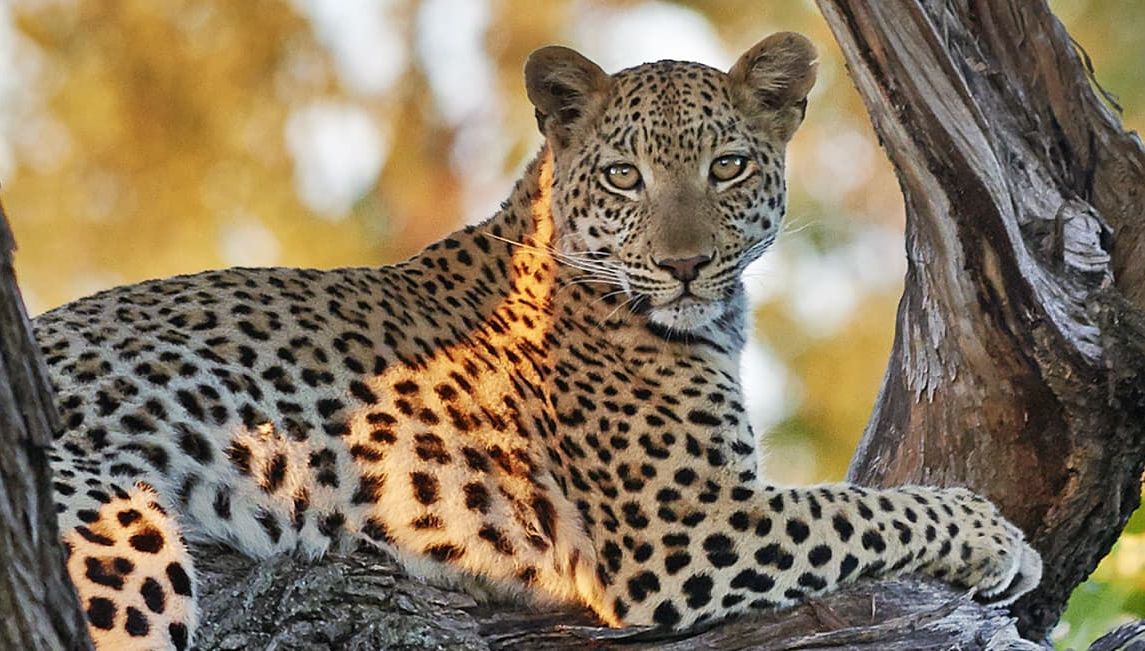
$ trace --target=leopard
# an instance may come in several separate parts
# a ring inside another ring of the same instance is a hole
[[[803,120],[818,64],[816,48],[802,35],[777,32],[748,49],[727,72],[699,63],[664,60],[609,73],[573,49],[550,45],[530,55],[524,83],[544,142],[500,207],[486,222],[465,227],[394,266],[337,269],[231,268],[119,286],[36,317],[33,327],[56,393],[62,424],[50,449],[54,496],[67,563],[93,640],[99,649],[187,649],[199,620],[193,543],[223,544],[258,560],[287,553],[309,560],[362,547],[384,551],[416,578],[528,603],[588,607],[604,625],[685,631],[756,611],[787,607],[858,581],[917,572],[965,587],[987,603],[1008,604],[1038,585],[1041,557],[991,502],[962,487],[770,484],[760,473],[760,446],[748,418],[739,372],[748,315],[743,270],[775,243],[786,208],[785,149]]]

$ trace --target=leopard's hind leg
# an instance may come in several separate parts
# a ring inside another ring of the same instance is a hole
[[[68,554],[67,569],[76,587],[95,647],[102,650],[188,649],[197,620],[193,563],[174,519],[163,505],[156,491],[145,482],[116,477],[102,471],[98,462],[71,457],[66,453],[53,455],[54,485],[62,539]]]

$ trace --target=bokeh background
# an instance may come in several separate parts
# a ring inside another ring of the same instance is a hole
[[[789,153],[791,205],[783,236],[771,254],[749,271],[747,281],[756,308],[756,332],[744,365],[756,426],[768,432],[768,475],[781,482],[802,483],[841,479],[873,403],[892,339],[894,314],[905,268],[902,239],[903,209],[897,185],[827,27],[810,0],[763,3],[752,0],[674,2],[633,0],[0,0],[0,193],[18,239],[18,276],[32,314],[112,285],[230,265],[327,267],[384,264],[402,259],[465,222],[477,221],[492,213],[540,142],[520,75],[528,52],[548,43],[571,44],[610,71],[660,58],[693,59],[725,69],[755,41],[774,30],[800,30],[821,46],[820,81],[812,95],[808,116]],[[1145,2],[1058,0],[1052,6],[1095,63],[1099,83],[1119,97],[1127,129],[1145,124]],[[1056,637],[1060,647],[1081,646],[1122,619],[1145,616],[1145,518],[1136,518],[1114,552],[1077,592]]]

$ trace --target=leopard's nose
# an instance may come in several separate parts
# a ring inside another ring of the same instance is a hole
[[[653,260],[657,267],[667,270],[674,278],[682,282],[690,282],[696,278],[701,268],[711,262],[713,256],[709,255],[699,255],[686,258],[678,258],[658,260]]]

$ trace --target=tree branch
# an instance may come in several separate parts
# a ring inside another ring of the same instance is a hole
[[[883,4],[853,0],[819,0],[897,173],[906,199],[908,272],[891,357],[879,400],[849,474],[852,480],[881,486],[915,482],[965,485],[991,498],[1028,533],[1047,563],[1043,586],[1016,607],[1026,633],[1044,636],[1061,615],[1069,595],[1106,554],[1138,502],[1145,447],[1144,263],[1145,153],[1137,136],[1125,133],[1096,92],[1068,34],[1041,0],[913,0]]]
[[[374,648],[569,649],[586,647],[684,651],[695,649],[746,648],[770,650],[791,649],[843,649],[881,651],[913,651],[920,648],[981,648],[987,640],[1007,649],[1040,649],[1038,645],[1020,639],[1011,617],[1002,610],[985,608],[942,583],[912,578],[876,583],[863,583],[798,608],[735,620],[694,635],[672,638],[637,629],[600,628],[589,611],[534,610],[505,604],[479,606],[466,595],[432,587],[407,577],[385,556],[365,551],[308,565],[284,557],[260,562],[221,549],[195,549],[203,582],[203,622],[196,641],[200,649],[292,648],[321,649]]]

